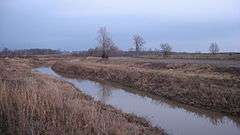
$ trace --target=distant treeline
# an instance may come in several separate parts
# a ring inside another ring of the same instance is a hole
[[[205,53],[197,52],[193,53],[185,52],[171,52],[171,55],[164,55],[164,51],[156,49],[143,50],[138,52],[137,52],[133,49],[127,51],[121,50],[120,49],[116,47],[112,47],[111,49],[110,47],[110,52],[109,56],[112,57],[139,57],[158,58],[165,57],[179,59],[230,59],[235,59],[240,60],[240,53],[230,52],[222,53],[218,53],[214,55],[210,53]],[[102,56],[102,52],[101,48],[97,47],[95,48],[91,48],[85,51],[71,51],[73,52],[68,51],[64,51],[49,49],[29,49],[13,50],[6,48],[0,50],[0,57],[17,57],[21,56],[42,55],[66,55],[82,57],[86,57],[91,56],[96,57],[100,57]]]
[[[77,51],[69,52],[69,54],[77,56],[89,56],[100,57],[102,53],[101,52],[101,51],[94,49],[90,49],[86,51]],[[122,56],[131,57],[136,56],[137,52],[133,50],[124,51],[122,50],[116,50],[109,55],[112,57],[117,57]],[[138,56],[164,56],[164,52],[163,52],[160,50],[144,50],[139,52],[138,51]],[[211,55],[211,53],[193,52],[195,53],[185,52],[171,52],[171,55],[168,56],[170,57],[172,55],[184,55],[184,56],[188,55],[192,56],[193,55]],[[236,52],[220,52],[222,53],[217,53],[217,55],[230,55],[228,56],[236,55],[240,55],[240,53]]]
[[[11,57],[17,56],[32,55],[42,55],[57,54],[61,54],[62,52],[58,50],[48,49],[26,49],[12,50],[7,48],[3,48],[5,49],[0,50],[0,56]]]
[[[115,50],[110,51],[110,57],[139,57],[158,58],[164,58],[166,57],[176,59],[217,59],[236,60],[240,60],[240,53],[234,52],[224,52],[218,53],[214,55],[210,53],[194,52],[196,53],[182,52],[171,52],[171,55],[166,55],[165,56],[164,51],[156,49],[143,50],[138,52],[134,51],[136,50],[131,50],[125,51],[117,49],[113,49]],[[101,57],[102,53],[102,52],[99,48],[95,47],[97,48],[86,50],[88,51],[74,51],[67,54],[74,56],[86,57],[90,56],[97,57]],[[139,55],[136,55],[137,54]]]
[[[137,53],[139,55],[137,56],[152,55],[163,55],[163,53],[159,51],[141,51],[139,52],[131,50],[127,51],[124,51],[117,48],[114,48],[110,50],[110,52],[109,56],[112,57],[121,57],[119,56],[126,57],[132,57],[136,56]],[[93,48],[86,50],[88,51],[75,51],[71,52],[71,55],[78,56],[83,56],[87,57],[85,56],[101,57],[102,55],[102,50],[100,48],[96,47],[97,48]]]

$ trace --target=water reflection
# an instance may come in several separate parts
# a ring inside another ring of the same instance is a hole
[[[77,88],[78,88],[83,92],[93,97],[94,99],[113,106],[120,109],[125,112],[132,113],[141,117],[144,117],[151,122],[152,125],[156,126],[161,127],[166,130],[169,134],[180,135],[230,135],[239,135],[240,133],[239,118],[226,116],[220,113],[209,111],[204,110],[189,106],[177,103],[173,101],[162,99],[156,96],[146,94],[142,92],[138,92],[132,89],[121,87],[115,84],[111,84],[104,82],[99,83],[94,81],[80,79],[76,79],[66,78],[61,75],[57,74],[49,68],[38,68],[37,71],[55,76],[71,83]]]
[[[106,103],[106,101],[110,100],[108,99],[111,95],[111,91],[113,90],[112,87],[109,86],[105,84],[102,84],[100,90],[99,88],[98,96],[101,98],[99,100],[104,103]]]
[[[178,102],[173,101],[161,98],[157,96],[154,96],[154,95],[132,89],[120,86],[116,84],[113,84],[114,86],[119,88],[126,89],[130,92],[138,95],[144,97],[146,96],[152,99],[152,103],[157,104],[163,106],[163,105],[167,105],[167,107],[174,109],[182,109],[188,113],[193,113],[196,117],[201,118],[208,119],[213,125],[217,126],[220,124],[222,124],[228,121],[224,120],[226,119],[226,117],[234,121],[235,126],[239,126],[237,127],[240,128],[240,118],[231,116],[227,116],[221,113],[207,110],[201,109],[187,105],[178,103]]]

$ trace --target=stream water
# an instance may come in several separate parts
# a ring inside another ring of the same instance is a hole
[[[84,93],[91,96],[96,100],[100,101],[103,103],[108,104],[127,113],[131,113],[144,118],[151,122],[152,125],[154,126],[163,128],[168,134],[173,135],[240,135],[240,118],[232,117],[219,113],[200,109],[188,106],[171,101],[161,99],[156,97],[132,90],[132,89],[121,87],[115,84],[102,82],[98,82],[89,80],[84,80],[77,78],[70,78],[62,76],[58,74],[48,67],[40,67],[33,70],[43,74],[47,74],[70,83]]]

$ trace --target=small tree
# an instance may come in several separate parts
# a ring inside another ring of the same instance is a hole
[[[115,46],[115,45],[111,37],[109,32],[107,31],[106,27],[101,27],[98,32],[99,36],[98,34],[98,41],[100,48],[100,49],[102,53],[101,57],[104,58],[108,58],[111,52],[109,51],[111,51],[111,47],[114,46]]]
[[[163,43],[165,44],[160,44],[161,51],[162,51],[164,56],[166,56],[170,54],[172,50],[172,47],[167,43]]]
[[[141,50],[141,49],[146,42],[145,41],[141,35],[137,34],[133,36],[134,46],[135,46],[136,54],[138,55]]]
[[[209,48],[209,52],[214,55],[220,51],[220,50],[217,43],[215,41],[213,44],[212,42]]]
[[[115,45],[111,45],[110,48],[110,56],[114,56],[112,57],[116,56],[120,56],[122,53],[122,51],[118,48],[119,47]]]

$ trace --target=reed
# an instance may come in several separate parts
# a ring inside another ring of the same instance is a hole
[[[147,121],[129,114],[126,114],[109,106],[94,101],[89,97],[76,90],[73,86],[62,81],[43,75],[32,73],[26,69],[22,72],[15,68],[16,65],[10,65],[7,71],[3,64],[1,73],[6,75],[0,75],[0,134],[15,135],[26,135],[31,134],[38,135],[43,134],[60,135],[65,134],[69,135],[82,134],[112,135],[143,134],[163,134],[163,131],[157,128],[152,128]],[[17,66],[20,70],[27,67]],[[17,72],[10,72],[9,68],[13,69]]]
[[[105,80],[115,82],[126,86],[135,88],[137,90],[144,91],[151,94],[177,101],[181,103],[225,113],[237,116],[240,116],[240,79],[237,70],[218,70],[220,69],[210,65],[191,65],[169,64],[163,65],[160,69],[150,60],[143,59],[140,61],[136,62],[131,59],[127,60],[127,58],[123,59],[111,59],[106,61],[94,60],[94,57],[89,59],[77,59],[70,61],[58,61],[53,67],[54,70],[65,75],[74,75],[80,77],[96,80]]]

